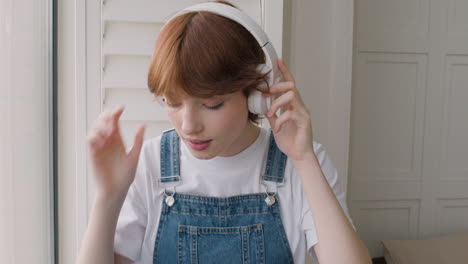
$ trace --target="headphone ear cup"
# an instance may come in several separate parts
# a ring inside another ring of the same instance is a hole
[[[261,91],[267,91],[268,89],[267,81],[270,82],[272,77],[271,72],[266,78],[268,79],[265,82],[261,82],[258,86],[256,90],[251,91],[248,98],[248,106],[251,113],[263,115],[268,111],[271,105],[271,97],[263,97]],[[257,66],[257,72],[264,74],[271,70],[269,66],[265,64],[261,64]]]
[[[262,92],[258,90],[254,90],[249,94],[248,101],[248,108],[251,113],[264,115],[267,112],[271,105],[271,98],[269,97],[264,97],[262,96]]]
[[[258,89],[263,91],[267,91],[268,87],[267,82],[270,82],[271,76],[271,71],[270,74],[266,76],[266,80],[265,81],[260,83],[257,88]],[[272,69],[267,65],[265,64],[259,64],[257,67],[257,72],[262,73],[260,74],[265,74]]]

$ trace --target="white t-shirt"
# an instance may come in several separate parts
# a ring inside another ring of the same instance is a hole
[[[121,210],[116,229],[114,245],[115,252],[138,263],[152,263],[154,247],[161,211],[161,205],[164,198],[164,188],[159,187],[160,163],[160,144],[161,136],[144,141],[134,182],[131,186]],[[269,140],[269,129],[262,128],[260,134],[253,144],[243,151],[234,156],[228,157],[218,157],[208,160],[202,160],[194,158],[183,141],[180,141],[180,166],[181,182],[176,188],[176,193],[204,196],[225,197],[255,193],[265,193],[265,186],[260,183],[260,179],[265,167],[265,159],[259,163],[260,157],[265,157],[268,150]],[[277,189],[277,194],[280,200],[280,210],[282,220],[295,263],[305,263],[306,249],[316,262],[316,257],[313,247],[318,241],[311,211],[300,178],[289,159],[285,169],[284,182]],[[313,141],[313,146],[323,172],[349,220],[351,221],[346,204],[343,190],[338,181],[337,171],[322,145]],[[265,182],[269,185],[268,192],[272,192],[275,183]],[[172,193],[172,188],[167,188],[168,194]]]

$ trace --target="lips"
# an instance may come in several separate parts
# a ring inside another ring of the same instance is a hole
[[[212,141],[210,140],[188,140],[191,142],[197,144],[205,143],[209,141]]]
[[[209,147],[211,140],[188,140],[188,142],[191,148],[195,150],[200,151],[204,150]]]

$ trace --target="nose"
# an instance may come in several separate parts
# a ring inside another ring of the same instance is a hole
[[[182,122],[181,129],[184,135],[192,135],[200,133],[203,129],[203,126],[202,119],[197,111],[189,108],[187,108],[183,111],[182,118]]]

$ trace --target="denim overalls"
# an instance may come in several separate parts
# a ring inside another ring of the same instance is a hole
[[[279,200],[275,193],[263,193],[249,194],[222,198],[197,196],[175,193],[175,187],[171,195],[164,191],[165,199],[162,203],[162,209],[154,247],[153,263],[165,264],[178,263],[279,263],[293,263],[293,258],[282,222],[280,214]],[[172,129],[163,133],[161,140],[160,159],[161,172],[160,185],[179,183],[180,179],[179,148],[179,138],[176,131]],[[270,139],[265,171],[260,182],[269,181],[279,184],[283,182],[284,173],[287,157],[276,145],[273,134],[270,129]]]

